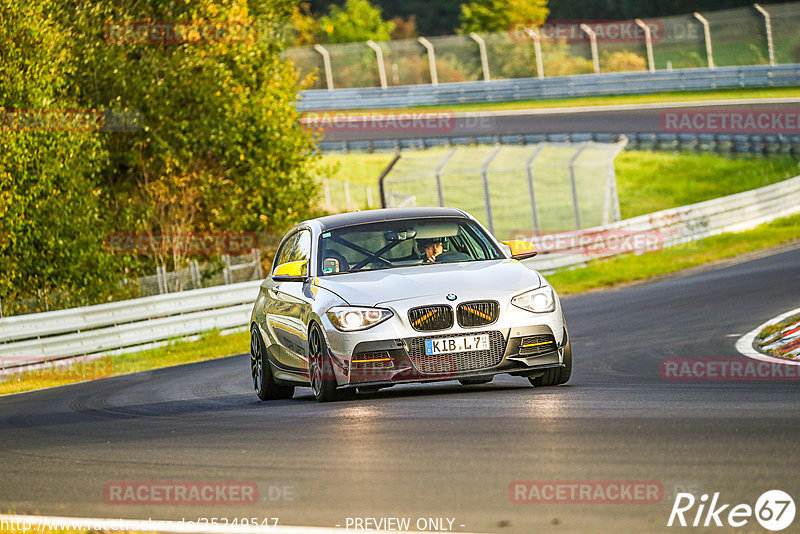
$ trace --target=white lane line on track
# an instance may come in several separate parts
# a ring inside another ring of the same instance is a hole
[[[58,530],[80,529],[106,531],[137,531],[198,534],[253,534],[260,533],[283,534],[340,534],[347,530],[342,528],[299,526],[265,526],[209,524],[189,521],[141,520],[71,517],[57,516],[6,515],[0,514],[0,523],[16,526],[12,531],[31,532],[47,528]],[[396,534],[401,531],[369,530],[377,534]],[[423,534],[422,531],[412,531],[416,534]]]
[[[382,121],[400,115],[423,116],[427,118],[472,118],[561,114],[575,114],[608,111],[633,111],[637,110],[712,107],[721,107],[737,105],[774,104],[785,104],[800,103],[800,97],[781,97],[779,98],[762,98],[715,100],[701,100],[695,101],[631,104],[566,107],[486,111],[460,112],[433,111],[429,112],[413,109],[391,113],[377,114],[359,113],[355,109],[352,114],[338,111],[313,111],[305,112],[306,116],[300,119],[301,123],[313,122],[334,115],[338,120],[357,121]]]
[[[769,356],[761,353],[753,348],[753,342],[760,331],[769,325],[780,321],[794,314],[800,313],[800,307],[777,316],[765,322],[743,336],[737,341],[735,346],[737,351],[748,358],[773,363],[779,363],[789,365],[800,365],[800,361],[796,361]]]

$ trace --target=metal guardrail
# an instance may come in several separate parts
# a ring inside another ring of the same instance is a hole
[[[441,106],[468,103],[479,103],[591,96],[643,94],[662,92],[708,90],[733,88],[788,87],[800,85],[800,64],[784,64],[773,66],[767,65],[680,69],[665,71],[571,75],[540,79],[528,78],[465,82],[443,83],[436,85],[412,85],[381,88],[350,88],[330,90],[304,90],[297,105],[300,112],[358,109],[404,108],[418,106]]]
[[[213,329],[228,329],[247,325],[260,280],[80,308],[11,317],[0,319],[0,367],[5,369],[78,356],[89,356],[121,349],[134,349],[155,342],[189,336]],[[657,236],[657,246],[672,246],[725,232],[745,230],[780,217],[800,212],[800,175],[785,181],[754,190],[696,204],[657,212],[586,230],[546,236],[520,235],[514,237],[531,239],[547,252],[525,262],[533,267],[548,273],[557,268],[579,265],[594,258],[628,252],[632,250],[590,251],[586,253],[581,247],[581,235],[592,243],[607,235],[645,236],[640,241],[646,245],[632,251],[652,250],[653,243],[647,237]],[[540,243],[544,238],[556,240],[560,236],[568,246],[543,247]]]
[[[485,136],[447,136],[398,139],[385,139],[338,141],[322,141],[319,145],[321,152],[390,152],[479,145],[524,145],[544,143],[583,143],[587,142],[614,143],[624,137],[630,140],[627,149],[675,150],[680,151],[700,151],[769,154],[783,153],[796,155],[800,153],[800,135],[774,134],[739,134],[655,133],[629,132],[628,133],[524,134]]]
[[[630,252],[641,253],[666,247],[681,245],[722,233],[744,231],[773,220],[800,212],[800,175],[788,180],[753,190],[677,208],[669,209],[623,220],[612,224],[578,231],[539,236],[515,234],[514,238],[531,240],[542,253],[524,263],[545,273],[561,268],[581,265],[592,259],[608,257]]]
[[[0,319],[0,366],[7,368],[82,355],[89,355],[197,334],[213,329],[224,329],[238,327],[247,323],[261,280],[228,285],[64,310],[16,316]]]

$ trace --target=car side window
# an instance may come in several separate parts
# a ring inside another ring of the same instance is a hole
[[[300,230],[285,240],[277,253],[273,268],[272,275],[306,276],[308,273],[308,263],[310,258],[311,246],[311,236],[309,230]]]

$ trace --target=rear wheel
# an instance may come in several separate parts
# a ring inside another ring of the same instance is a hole
[[[257,327],[254,324],[251,328],[251,375],[256,393],[261,400],[267,400],[288,399],[292,397],[294,392],[294,386],[280,386],[275,383],[268,360],[266,356],[266,350]]]
[[[355,390],[341,390],[337,389],[338,384],[335,377],[332,363],[320,328],[315,323],[311,328],[309,334],[309,377],[313,394],[318,402],[327,402],[347,399],[355,397]]]
[[[541,387],[544,386],[554,386],[566,383],[571,378],[572,362],[571,342],[568,336],[568,332],[565,325],[564,332],[567,342],[564,347],[563,366],[556,368],[545,369],[543,375],[536,377],[530,377],[529,380],[532,385]]]

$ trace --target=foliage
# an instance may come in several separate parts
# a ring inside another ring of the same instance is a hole
[[[462,4],[461,8],[460,25],[458,32],[465,35],[474,32],[509,32],[515,24],[523,24],[535,26],[541,25],[546,19],[549,12],[547,5],[547,0],[476,0],[468,4]]]
[[[627,51],[617,51],[610,53],[602,53],[600,59],[600,68],[601,72],[618,72],[641,71],[647,70],[647,63],[645,58],[633,52]]]
[[[74,305],[96,298],[113,288],[112,283],[123,267],[104,254],[102,247],[106,225],[101,216],[101,189],[98,185],[98,174],[107,157],[99,134],[89,131],[71,131],[68,127],[46,132],[40,127],[22,127],[7,119],[1,127],[0,148],[0,297],[6,314],[40,309],[18,309],[13,302],[25,296],[43,294],[52,298],[39,301],[42,308],[50,307],[59,292],[69,291],[73,296],[68,303]],[[14,110],[28,114],[46,112],[55,117],[63,116],[63,110],[79,107],[70,95],[69,78],[74,67],[74,59],[68,51],[68,37],[39,2],[20,4],[0,1],[0,90],[3,118],[9,119]]]
[[[366,0],[347,0],[343,8],[336,5],[331,5],[328,15],[320,18],[319,23],[324,42],[331,43],[360,42],[369,40],[380,41],[388,41],[395,26],[391,21],[383,21],[380,8],[375,7]]]

